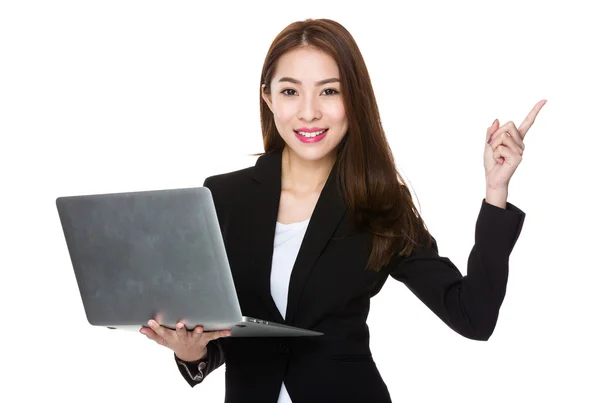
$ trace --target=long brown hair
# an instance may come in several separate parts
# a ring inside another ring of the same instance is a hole
[[[276,64],[280,57],[289,51],[302,47],[310,47],[324,51],[336,61],[339,69],[341,91],[348,122],[348,131],[337,149],[338,181],[348,209],[357,229],[370,233],[370,254],[366,268],[378,271],[390,262],[395,253],[405,257],[420,246],[431,246],[432,239],[421,216],[415,207],[411,195],[395,165],[394,158],[381,125],[379,112],[368,71],[358,46],[349,32],[338,22],[328,19],[308,19],[290,24],[275,38],[264,61],[261,77],[261,85],[266,84],[265,93],[270,94],[270,84],[276,69]],[[260,94],[260,115],[265,153],[284,149],[285,143],[277,131],[273,114]]]

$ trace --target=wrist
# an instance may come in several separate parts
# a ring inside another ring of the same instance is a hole
[[[194,362],[203,360],[207,355],[208,351],[206,345],[201,352],[197,353],[193,352],[183,352],[181,353],[175,352],[175,356],[180,360],[186,362]]]
[[[497,207],[505,209],[506,207],[508,192],[508,188],[489,188],[489,186],[486,190],[486,194],[485,201],[489,204],[493,205]]]

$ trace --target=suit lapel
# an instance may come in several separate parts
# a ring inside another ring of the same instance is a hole
[[[304,285],[314,265],[345,214],[346,210],[339,188],[336,181],[337,162],[334,166],[319,197],[308,226],[292,271],[288,293],[286,316],[284,320],[272,298],[270,288],[270,279],[275,231],[281,192],[281,150],[263,155],[257,161],[253,174],[255,190],[252,194],[252,213],[253,249],[254,262],[257,269],[258,291],[270,314],[281,323],[292,324],[297,311]]]
[[[270,279],[275,231],[281,192],[281,152],[266,153],[257,159],[253,175],[254,187],[250,195],[251,201],[251,207],[250,212],[252,225],[250,229],[251,233],[253,262],[256,269],[256,276],[258,283],[258,293],[269,313],[274,320],[282,324],[284,320],[271,296],[270,287]]]
[[[336,180],[337,163],[335,164],[320,195],[310,220],[291,275],[285,321],[292,324],[296,315],[304,286],[307,279],[317,260],[335,231],[346,211]]]

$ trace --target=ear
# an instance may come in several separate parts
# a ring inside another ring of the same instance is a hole
[[[273,109],[272,105],[271,94],[265,94],[266,84],[262,84],[261,87],[261,92],[263,100],[265,101],[272,113],[273,113]]]

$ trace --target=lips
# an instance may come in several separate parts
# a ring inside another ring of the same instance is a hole
[[[320,128],[316,127],[312,128],[302,127],[304,128],[299,128],[294,131],[298,132],[311,133],[326,130],[326,128]]]
[[[301,142],[306,143],[313,143],[321,141],[327,135],[328,131],[328,129],[324,129],[326,130],[320,134],[316,135],[312,137],[308,137],[301,134],[296,131],[296,136]]]
[[[327,131],[329,129],[297,129],[299,130],[294,130],[295,133],[303,136],[309,138],[321,135]]]

